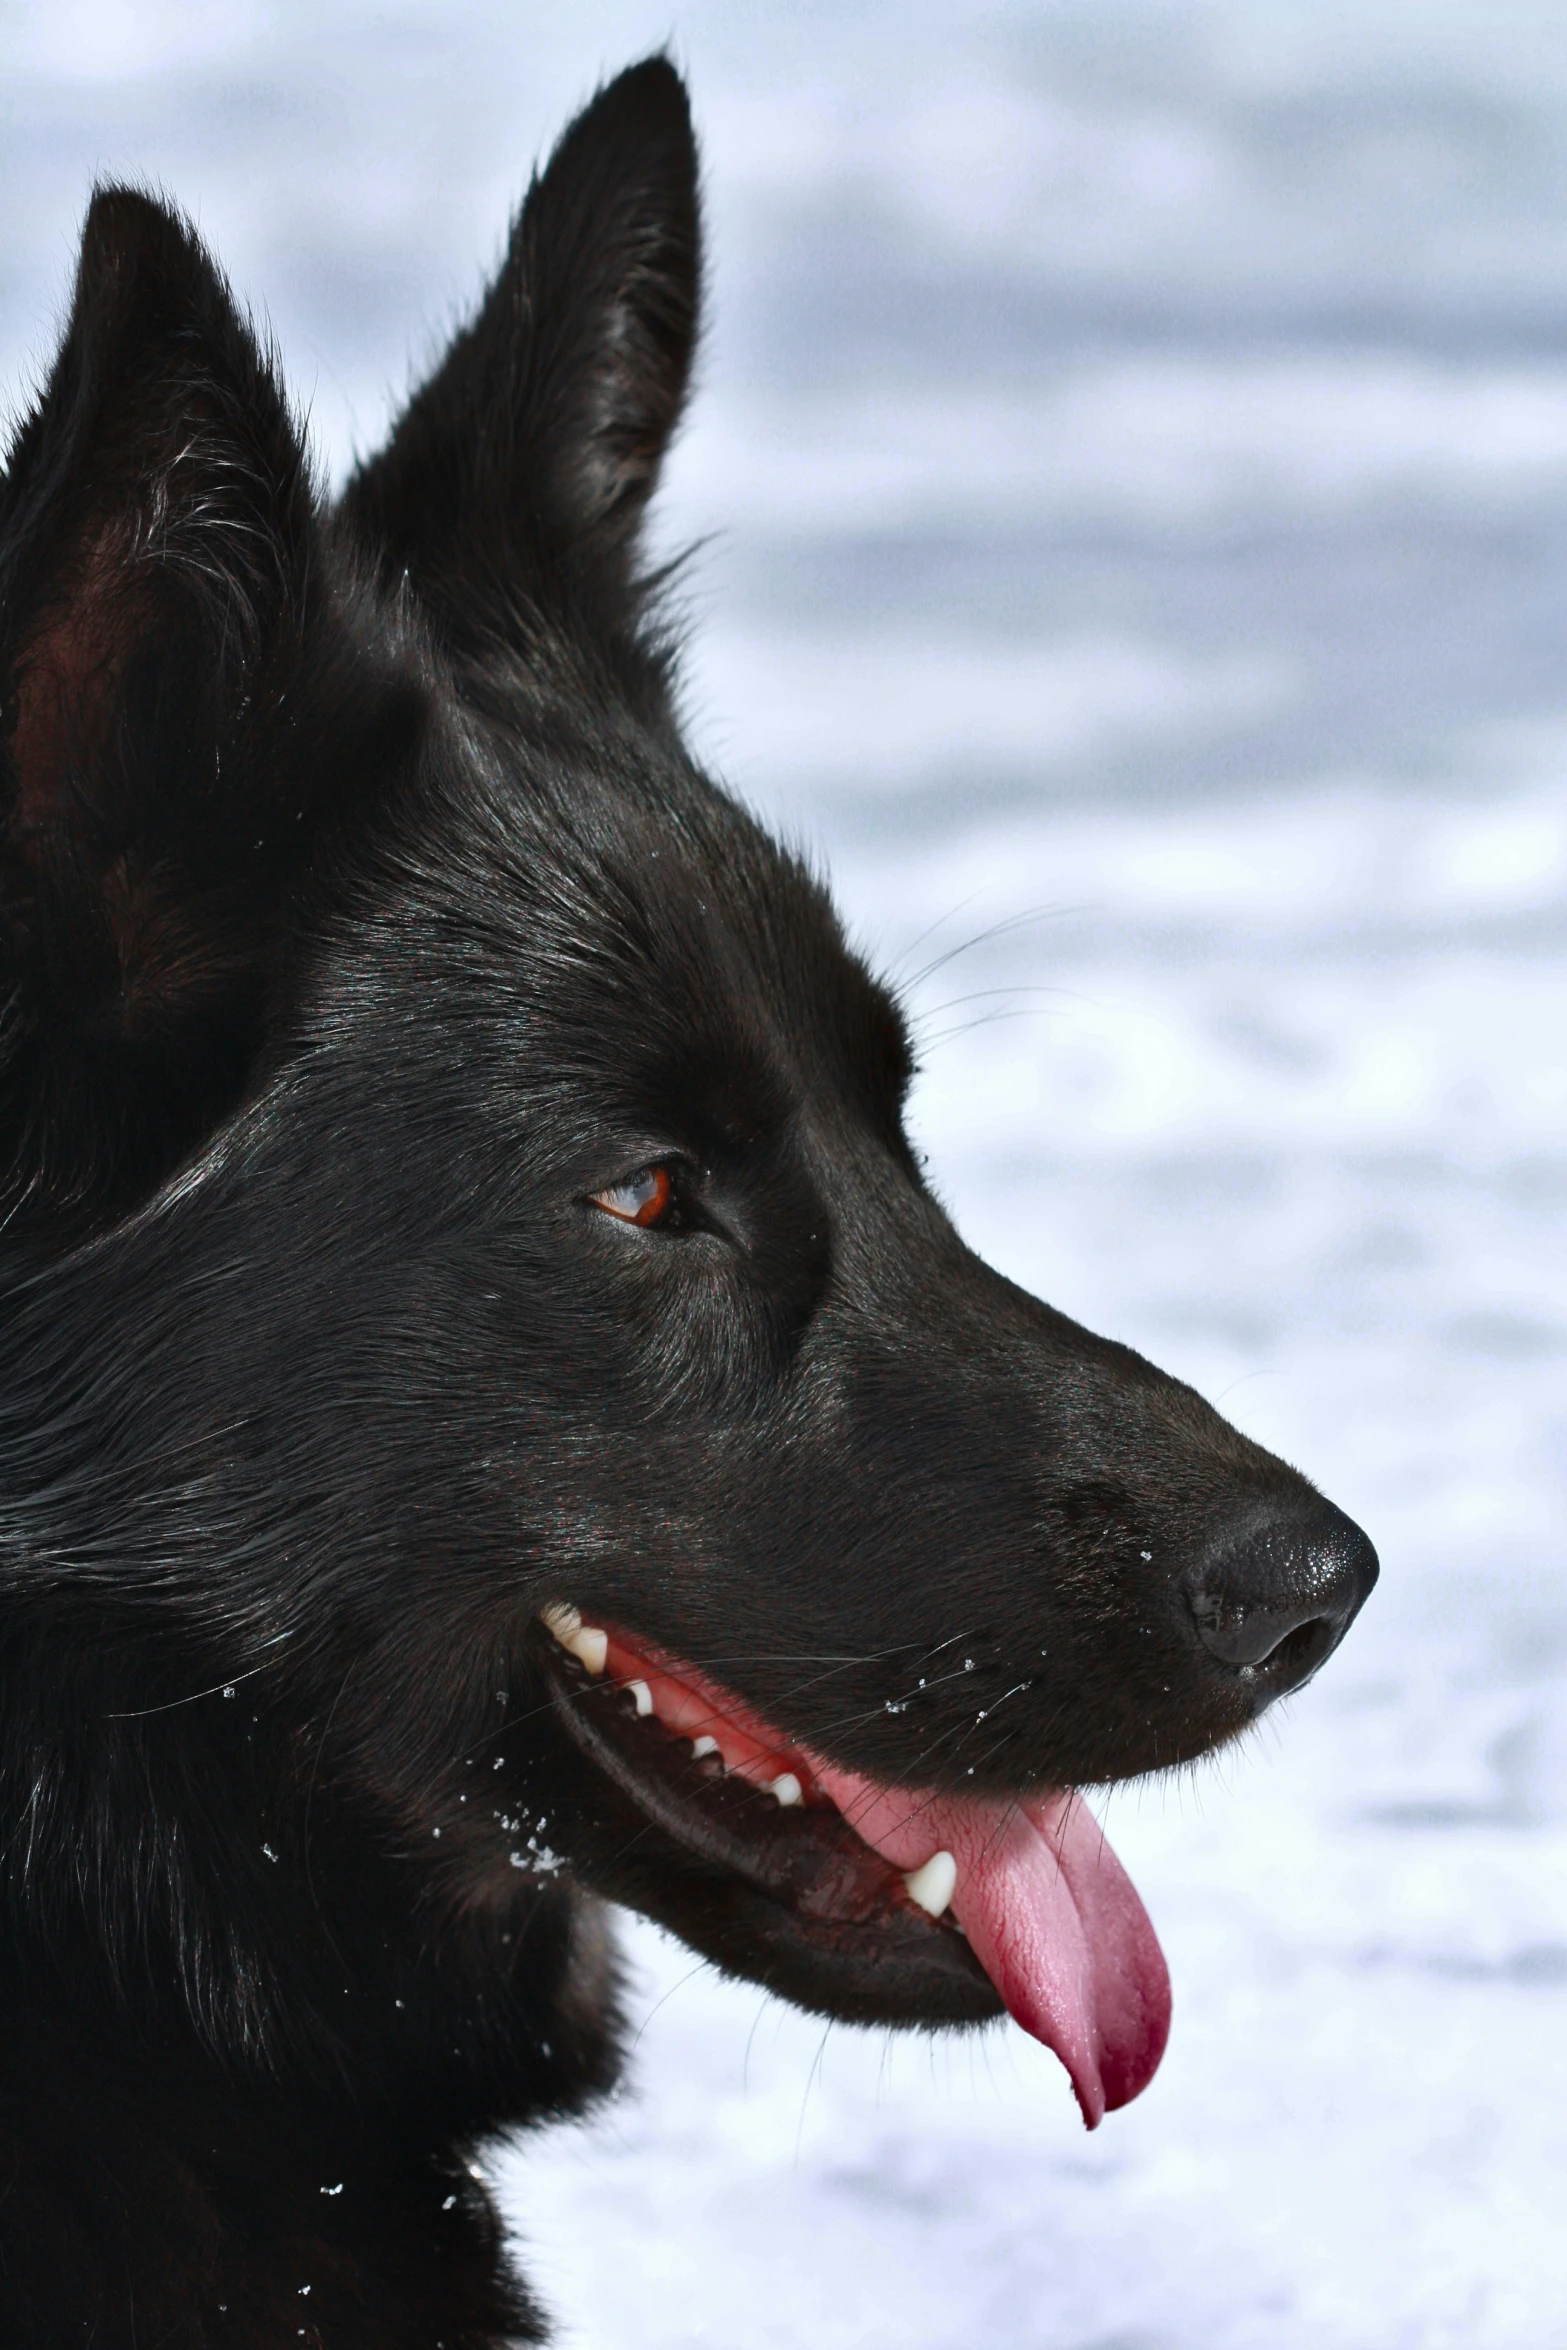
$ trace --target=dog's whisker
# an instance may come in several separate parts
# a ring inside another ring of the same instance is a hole
[[[256,1665],[230,1673],[218,1681],[160,1704],[141,1708],[106,1711],[101,1718],[107,1721],[128,1721],[141,1720],[176,1711],[199,1702],[206,1698],[228,1692],[272,1669],[276,1660],[266,1659]],[[271,1645],[279,1645],[292,1636],[286,1632],[275,1636]]]
[[[908,942],[895,959],[892,967],[895,974],[911,954],[937,931],[953,921],[984,892],[977,888],[928,924]]]
[[[943,1029],[919,1032],[919,1044],[922,1051],[933,1050],[989,1026],[1045,1017],[1044,1007],[1036,1004],[1010,1009],[998,1009]]]
[[[921,1008],[917,1024],[921,1029],[926,1020],[937,1018],[966,1004],[1027,996],[1041,998],[1069,997],[1069,991],[1033,984],[1011,984],[970,991]]]
[[[924,984],[938,971],[952,962],[984,945],[1046,920],[1058,919],[1075,910],[1068,907],[1042,905],[1000,919],[929,962],[904,983],[907,990],[912,991]]]

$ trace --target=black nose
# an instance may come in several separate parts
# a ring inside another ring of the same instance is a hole
[[[1253,1686],[1258,1709],[1303,1683],[1336,1647],[1378,1578],[1378,1559],[1370,1542],[1355,1524],[1326,1502],[1315,1502],[1302,1511],[1259,1517],[1241,1534],[1215,1545],[1185,1580],[1185,1594],[1199,1639],[1208,1651]]]

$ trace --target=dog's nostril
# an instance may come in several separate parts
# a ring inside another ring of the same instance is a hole
[[[1376,1581],[1379,1566],[1373,1547],[1357,1526],[1325,1502],[1304,1512],[1270,1518],[1211,1551],[1186,1583],[1186,1598],[1199,1640],[1212,1655],[1254,1684],[1258,1707],[1306,1681],[1337,1645]]]
[[[1271,1694],[1299,1686],[1325,1659],[1341,1635],[1342,1627],[1330,1618],[1318,1615],[1296,1626],[1252,1666],[1243,1666],[1241,1670],[1266,1673]]]

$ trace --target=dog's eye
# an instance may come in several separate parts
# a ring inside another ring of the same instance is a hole
[[[618,1219],[644,1227],[658,1226],[670,1220],[675,1200],[674,1184],[669,1167],[655,1163],[620,1182],[590,1196],[592,1204]]]

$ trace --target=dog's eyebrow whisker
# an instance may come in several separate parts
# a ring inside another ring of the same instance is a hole
[[[915,1023],[917,1034],[924,1022],[972,1003],[1029,996],[1050,998],[1069,997],[1070,991],[1033,983],[1015,983],[970,991],[921,1008]]]
[[[931,960],[903,984],[911,991],[922,985],[939,970],[979,947],[1043,921],[1062,918],[1081,908],[1045,904],[1002,918]]]
[[[918,1040],[920,1050],[927,1051],[938,1049],[953,1041],[989,1026],[1044,1017],[1044,1007],[1035,1004],[1011,1009],[998,1009],[940,1030],[919,1033]]]
[[[953,920],[983,894],[983,885],[969,893],[946,911],[939,915],[901,949],[892,966],[895,975],[910,955],[937,931]]]

